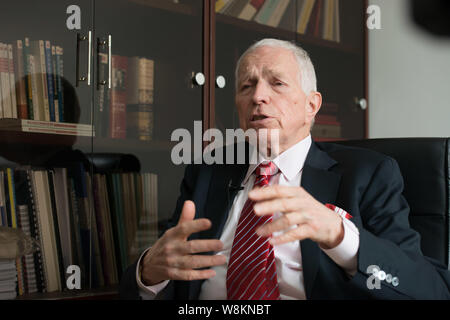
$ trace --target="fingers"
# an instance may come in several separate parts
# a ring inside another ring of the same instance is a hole
[[[174,249],[183,254],[193,254],[212,251],[215,252],[219,251],[223,249],[223,245],[222,241],[218,240],[192,240],[182,243],[178,243],[178,244]]]
[[[296,213],[283,214],[280,218],[279,218],[256,229],[256,233],[260,236],[266,237],[269,236],[275,232],[282,231],[287,229],[292,226],[306,223],[308,219],[305,215],[303,215]]]
[[[207,279],[214,277],[217,273],[215,271],[211,269],[201,270],[186,270],[175,268],[171,268],[167,270],[167,271],[169,279],[176,280],[180,280],[189,281]]]
[[[288,213],[290,212],[297,211],[301,208],[302,202],[300,198],[281,198],[265,201],[259,202],[254,205],[254,211],[256,215],[261,216],[275,213],[276,212]]]
[[[184,202],[184,203],[180,217],[178,223],[179,224],[186,221],[190,221],[194,219],[195,215],[195,205],[193,201],[188,200]]]
[[[304,190],[300,187],[296,187],[276,185],[271,185],[273,186],[269,186],[262,188],[255,188],[249,192],[249,198],[254,201],[260,201],[273,199],[278,198],[288,198],[298,196],[300,190]]]
[[[274,245],[278,245],[294,241],[302,240],[304,239],[311,238],[312,233],[311,229],[308,225],[304,224],[299,226],[298,227],[291,230],[285,232],[279,236],[276,237],[272,237],[269,241],[270,244]]]
[[[222,265],[226,263],[226,257],[223,255],[208,255],[210,256],[202,255],[176,255],[174,256],[169,256],[167,260],[167,264],[169,267],[183,269],[193,269],[204,268]]]

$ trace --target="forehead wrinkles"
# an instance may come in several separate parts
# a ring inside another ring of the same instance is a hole
[[[249,53],[243,60],[240,66],[238,76],[240,81],[251,79],[256,79],[260,77],[266,78],[271,76],[280,77],[294,77],[294,76],[300,80],[300,71],[296,62],[295,57],[290,51],[287,56],[285,52],[281,52],[272,56],[259,55],[254,53]],[[273,63],[278,60],[281,63]],[[291,73],[295,71],[295,75]]]

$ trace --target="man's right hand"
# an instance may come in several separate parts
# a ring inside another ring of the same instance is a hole
[[[211,227],[211,221],[207,219],[198,219],[194,220],[195,214],[195,204],[191,201],[185,201],[178,223],[175,227],[168,229],[164,234],[147,252],[141,262],[142,267],[141,278],[143,283],[147,286],[155,285],[165,280],[192,280],[207,279],[215,276],[215,271],[210,269],[200,270],[195,269],[221,265],[226,263],[226,257],[222,255],[196,255],[196,253],[215,251],[220,251],[223,247],[223,243],[219,240],[196,240],[186,241],[191,234],[207,230]]]

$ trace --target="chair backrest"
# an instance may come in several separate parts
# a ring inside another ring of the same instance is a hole
[[[336,143],[370,149],[392,157],[398,162],[404,181],[404,195],[411,208],[409,219],[411,227],[421,234],[421,247],[424,255],[435,259],[449,267],[450,243],[450,210],[449,206],[450,198],[450,153],[449,138],[388,138],[386,139],[376,139],[341,141]]]

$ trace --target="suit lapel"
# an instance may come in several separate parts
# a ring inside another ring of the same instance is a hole
[[[306,159],[301,181],[301,186],[317,200],[324,204],[327,203],[335,203],[336,198],[340,181],[340,174],[328,170],[338,162],[329,157],[329,155],[323,151],[313,142]],[[320,251],[318,244],[309,239],[300,240],[306,297],[309,299],[311,298],[314,281],[319,267]]]

